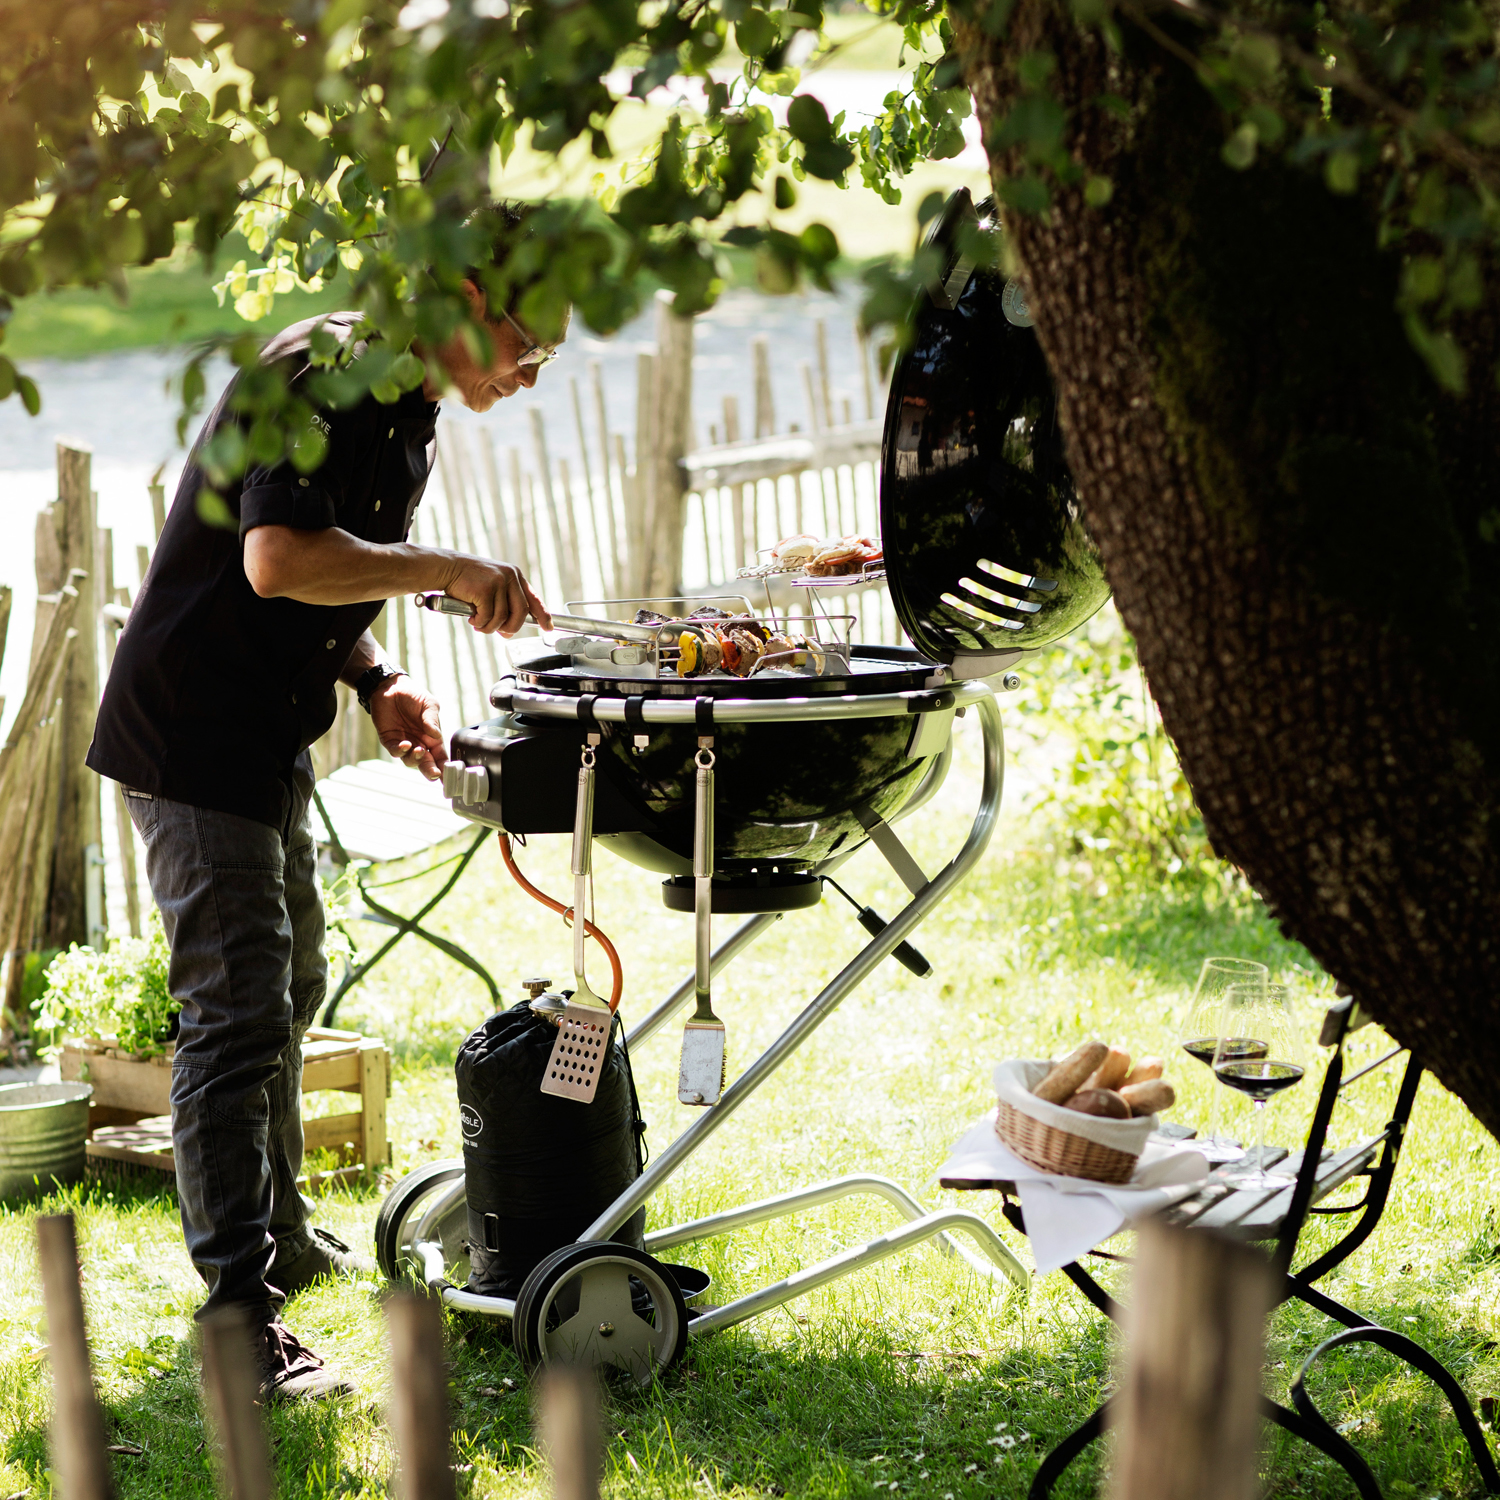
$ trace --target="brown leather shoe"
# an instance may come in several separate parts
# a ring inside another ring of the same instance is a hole
[[[323,1361],[304,1346],[279,1318],[273,1318],[256,1331],[255,1350],[259,1367],[259,1398],[262,1403],[318,1399],[354,1393],[354,1387],[349,1381],[326,1368]]]
[[[322,1229],[314,1228],[309,1246],[289,1261],[277,1261],[266,1275],[267,1283],[289,1297],[323,1277],[351,1277],[376,1274],[378,1269],[374,1261],[358,1254],[348,1245]]]

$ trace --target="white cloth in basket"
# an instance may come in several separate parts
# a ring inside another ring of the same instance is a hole
[[[1130,1183],[1116,1185],[1046,1173],[1023,1162],[1008,1149],[995,1132],[996,1111],[992,1110],[963,1135],[937,1176],[944,1188],[976,1187],[1004,1181],[1017,1184],[1032,1252],[1039,1275],[1061,1268],[1125,1228],[1197,1191],[1211,1169],[1202,1154],[1190,1145],[1157,1140],[1146,1141]],[[1154,1120],[1111,1122],[1082,1117],[1092,1124],[1152,1124]]]
[[[1020,1059],[1003,1061],[994,1068],[993,1083],[996,1095],[1018,1111],[1042,1123],[1125,1153],[1138,1156],[1158,1124],[1156,1115],[1120,1120],[1092,1116],[1038,1098],[1030,1091],[1044,1079],[1053,1066],[1051,1062]]]

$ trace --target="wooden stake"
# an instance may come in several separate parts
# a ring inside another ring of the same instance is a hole
[[[40,1216],[35,1223],[48,1327],[49,1358],[54,1390],[54,1411],[51,1434],[51,1455],[61,1500],[111,1500],[115,1493],[105,1450],[105,1430],[92,1378],[80,1284],[74,1222],[71,1214]]]
[[[490,500],[492,548],[496,556],[521,567],[520,551],[513,536],[510,519],[507,515],[496,461],[492,434],[488,428],[481,428],[479,440],[481,459]]]
[[[507,471],[511,490],[513,511],[515,519],[515,539],[519,561],[523,571],[536,589],[541,590],[544,585],[540,576],[540,553],[531,546],[530,504],[524,495],[519,450],[509,446],[506,450]]]
[[[1278,1281],[1267,1258],[1257,1251],[1207,1231],[1170,1228],[1148,1221],[1140,1230],[1132,1300],[1126,1313],[1113,1426],[1118,1433],[1109,1500],[1252,1500],[1258,1495],[1257,1456],[1265,1320],[1275,1300]]]
[[[570,391],[583,478],[584,495],[599,568],[602,592],[607,595],[617,595],[619,590],[611,568],[616,560],[612,552],[607,552],[603,544],[603,534],[599,522],[599,510],[591,466],[588,456],[588,446],[579,387],[576,377],[570,377]],[[607,471],[604,477],[607,498]]]
[[[556,494],[548,450],[543,412],[540,406],[532,405],[528,411],[539,482],[544,500],[556,558],[557,576],[564,593],[568,598],[576,600],[582,595],[582,587],[579,571],[578,544],[570,503],[566,507],[560,503]]]
[[[138,587],[144,585],[148,572],[151,554],[148,548],[143,544],[138,544],[136,548],[136,555],[138,571]]]
[[[8,632],[8,626],[12,608],[12,588],[7,585],[0,585],[0,666],[3,662]]]
[[[822,428],[829,428],[834,425],[833,410],[830,386],[826,323],[825,319],[816,319],[815,324],[815,349],[818,379],[819,411]]]
[[[649,595],[652,559],[655,467],[653,460],[657,435],[656,356],[639,352],[637,359],[637,388],[635,446],[635,463],[627,493],[627,534],[632,576],[628,592],[635,596]]]
[[[754,373],[754,402],[755,418],[754,435],[758,439],[775,435],[775,418],[769,359],[769,341],[767,335],[757,335],[751,339]]]
[[[671,293],[657,293],[657,344],[654,446],[647,450],[648,465],[653,471],[649,533],[650,568],[647,593],[660,597],[674,597],[682,591],[682,551],[687,483],[682,461],[690,445],[694,324],[691,317],[676,314]],[[641,469],[641,452],[637,450],[637,471]]]
[[[148,487],[152,509],[155,540],[159,540],[165,525],[166,511],[164,492],[164,486],[158,482],[151,482]]]
[[[389,1419],[398,1452],[399,1472],[398,1491],[404,1500],[454,1500],[455,1488],[449,1455],[449,1418],[440,1308],[436,1300],[397,1292],[386,1301],[385,1310],[390,1341],[393,1385]]]
[[[536,1434],[552,1470],[554,1500],[598,1500],[603,1462],[597,1378],[591,1371],[580,1366],[554,1365],[545,1369],[538,1383]]]
[[[132,937],[140,937],[142,933],[139,887],[133,824],[129,814],[123,786],[114,781],[114,806],[118,847],[121,863],[127,926]],[[117,645],[118,627],[106,621],[105,630],[106,675],[112,667]],[[116,591],[116,601],[128,610],[131,601],[128,590],[122,587]],[[102,530],[101,535],[107,537],[109,533]]]
[[[46,945],[66,948],[73,941],[88,945],[99,941],[98,934],[90,931],[88,917],[89,850],[100,847],[100,788],[98,776],[83,763],[92,740],[99,697],[97,608],[80,606],[75,623],[80,639],[70,658],[65,684],[61,744],[64,768],[45,934]],[[94,577],[95,572],[96,510],[90,480],[91,452],[57,444],[58,500],[53,508],[54,528],[66,568]],[[84,599],[92,605],[96,585],[91,581]]]
[[[611,475],[611,441],[608,427],[601,361],[591,360],[589,370],[601,460],[602,494],[610,546],[612,591],[617,598],[627,590],[628,559],[621,552],[615,509],[615,490]],[[623,503],[625,474],[616,462],[615,468],[619,478],[621,499]]]
[[[866,420],[872,420],[874,416],[874,393],[871,369],[871,353],[867,334],[863,326],[856,324],[856,337],[861,371],[865,413]]]
[[[211,1416],[222,1489],[231,1500],[269,1500],[273,1492],[269,1455],[258,1406],[257,1364],[251,1327],[240,1309],[229,1306],[202,1323],[202,1380],[205,1402]]]

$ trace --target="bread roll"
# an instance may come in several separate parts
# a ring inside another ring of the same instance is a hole
[[[1119,1091],[1135,1116],[1142,1116],[1152,1114],[1169,1109],[1175,1102],[1175,1090],[1165,1080],[1157,1079],[1122,1087]]]
[[[1139,1060],[1123,1080],[1123,1087],[1159,1079],[1164,1071],[1164,1060],[1158,1057],[1147,1057]]]
[[[1067,1100],[1064,1107],[1084,1114],[1111,1119],[1128,1119],[1131,1115],[1131,1107],[1118,1092],[1109,1089],[1090,1088],[1079,1091]]]
[[[1085,1089],[1115,1090],[1126,1080],[1131,1068],[1131,1055],[1122,1047],[1114,1045],[1109,1047],[1106,1058],[1084,1085]]]
[[[1082,1044],[1065,1058],[1055,1064],[1049,1073],[1032,1091],[1035,1097],[1046,1101],[1060,1104],[1071,1097],[1100,1065],[1109,1051],[1106,1045],[1094,1038]]]

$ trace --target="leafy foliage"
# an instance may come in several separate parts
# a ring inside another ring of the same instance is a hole
[[[119,939],[104,953],[74,944],[49,965],[34,1024],[34,1034],[50,1033],[54,1051],[65,1035],[115,1037],[119,1048],[142,1058],[160,1054],[169,1039],[170,1021],[181,1005],[171,996],[168,984],[169,949],[158,914],[152,910],[146,937]]]
[[[485,263],[482,231],[465,223],[473,210],[506,190],[508,164],[521,144],[549,158],[598,164],[592,195],[548,198],[529,237],[486,282],[542,338],[556,331],[570,303],[593,329],[610,331],[631,318],[650,279],[672,288],[684,313],[710,306],[725,283],[722,241],[753,248],[762,286],[776,292],[827,281],[840,249],[835,231],[821,222],[789,235],[768,222],[808,176],[844,186],[857,179],[892,203],[915,163],[956,155],[970,104],[953,22],[961,17],[1003,37],[1008,0],[868,0],[923,60],[874,121],[848,122],[802,88],[804,66],[827,51],[823,0],[606,0],[583,6],[544,0],[241,0],[91,0],[49,9],[10,2],[0,66],[0,331],[15,301],[48,287],[110,284],[124,295],[123,268],[163,259],[186,234],[208,262],[231,229],[242,230],[254,254],[230,266],[218,290],[253,322],[292,288],[340,287],[382,339],[347,368],[329,347],[318,400],[394,399],[423,380],[423,358],[461,328],[482,343],[459,288],[467,267]],[[1331,191],[1377,199],[1382,235],[1408,257],[1398,312],[1438,378],[1456,389],[1469,377],[1452,325],[1479,305],[1497,232],[1500,131],[1492,22],[1469,0],[1417,12],[1382,0],[1342,0],[1312,8],[1265,0],[1142,8],[1133,0],[1070,0],[1075,20],[1120,46],[1122,17],[1197,71],[1225,108],[1224,158],[1238,168],[1273,150],[1322,172]],[[998,189],[1012,212],[1045,212],[1059,188],[1076,186],[1101,209],[1114,185],[1083,173],[1068,144],[1079,112],[1059,102],[1053,56],[1039,49],[1013,57],[1020,93],[985,145],[1020,162]],[[211,479],[222,484],[256,460],[314,467],[321,457],[280,371],[256,371],[258,339],[223,340],[242,377],[236,400],[243,421],[207,455]],[[874,272],[866,318],[898,323],[925,273],[920,261]],[[649,95],[670,80],[676,101],[642,152],[618,150]],[[38,411],[41,394],[0,345],[0,392]],[[184,427],[204,399],[201,359],[183,373]],[[1084,108],[1129,113],[1124,101],[1103,95]]]
[[[1214,857],[1189,787],[1156,712],[1130,638],[1111,604],[1087,625],[1050,649],[1034,666],[1028,691],[1021,697],[1019,731],[1032,763],[1055,763],[1033,805],[1060,845],[1060,853],[1087,886],[1122,887],[1145,882],[1220,883],[1227,869]]]

